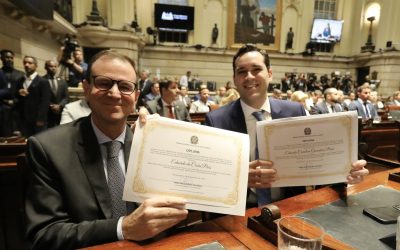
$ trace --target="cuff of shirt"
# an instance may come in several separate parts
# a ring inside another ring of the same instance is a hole
[[[118,240],[124,240],[124,237],[122,229],[122,221],[124,217],[120,217],[118,221],[117,228],[117,234]]]

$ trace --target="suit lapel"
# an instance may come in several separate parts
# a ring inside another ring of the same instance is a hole
[[[230,113],[232,114],[230,123],[232,127],[232,131],[236,131],[242,133],[246,133],[247,135],[247,128],[245,120],[244,114],[240,101],[240,99],[236,100],[231,106],[228,106],[234,111],[229,111],[225,112],[228,114]]]
[[[103,167],[102,168],[103,164],[99,145],[91,124],[91,120],[90,116],[83,119],[80,125],[81,136],[77,146],[77,153],[81,162],[84,172],[85,170],[86,175],[95,195],[98,203],[103,213],[106,218],[111,218],[112,214],[111,199],[109,195],[107,183]]]

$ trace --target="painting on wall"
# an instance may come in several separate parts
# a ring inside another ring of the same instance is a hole
[[[279,48],[281,24],[281,12],[282,0],[236,0],[232,1],[229,1],[228,18],[228,45],[233,48],[239,47],[243,44],[248,43],[256,44],[265,49],[272,50],[278,50]]]

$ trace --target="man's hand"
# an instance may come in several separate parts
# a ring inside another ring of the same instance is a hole
[[[28,95],[29,93],[27,89],[23,88],[22,88],[18,90],[19,94],[19,95],[24,97]]]
[[[250,162],[249,166],[248,187],[253,188],[266,188],[270,187],[271,182],[275,181],[276,177],[276,169],[272,168],[273,164],[273,163],[269,161],[260,160],[257,160]]]
[[[367,162],[364,160],[358,160],[352,164],[352,167],[348,176],[347,175],[347,180],[348,184],[356,184],[361,182],[365,178],[363,177],[369,174],[369,173],[368,169],[363,168],[366,166]]]
[[[57,104],[50,104],[50,109],[54,112],[52,113],[59,114],[61,111],[61,106]]]
[[[125,239],[138,241],[150,238],[175,225],[187,217],[188,212],[185,208],[186,200],[182,198],[174,197],[158,197],[145,200],[138,209],[137,209],[129,215],[123,218],[122,225],[123,235]]]

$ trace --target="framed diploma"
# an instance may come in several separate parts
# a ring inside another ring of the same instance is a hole
[[[236,215],[245,215],[249,157],[249,140],[247,135],[157,116],[148,117],[146,125],[141,128],[137,127],[134,136],[127,171],[123,198],[128,201],[141,202],[147,198],[159,196],[176,196],[185,198],[188,202],[186,208],[196,210]]]
[[[353,111],[330,114],[326,114],[300,117],[288,118],[266,121],[257,122],[257,136],[260,158],[272,161],[277,171],[277,181],[272,183],[272,187],[293,186],[318,185],[345,182],[346,178],[350,171],[352,162],[357,161],[358,139],[358,126],[357,113]]]

